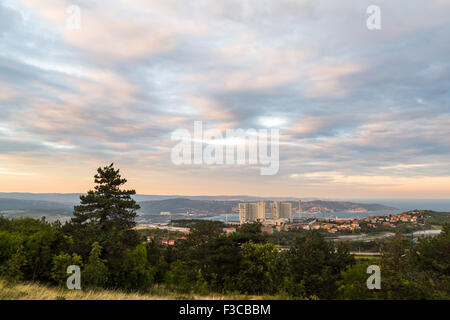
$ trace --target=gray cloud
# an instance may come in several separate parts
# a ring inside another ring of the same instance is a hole
[[[191,129],[194,120],[205,120],[209,126],[221,128],[263,128],[267,125],[262,119],[277,119],[282,135],[280,179],[293,175],[330,171],[348,175],[449,176],[450,73],[449,48],[450,23],[446,15],[450,6],[444,1],[412,1],[406,5],[397,1],[378,1],[382,11],[382,31],[370,31],[365,28],[366,10],[371,1],[320,2],[303,0],[265,1],[257,5],[252,1],[194,1],[180,5],[178,1],[131,1],[126,7],[123,1],[113,1],[103,8],[100,4],[81,1],[83,28],[77,33],[69,33],[64,27],[65,12],[59,12],[53,0],[40,3],[25,1],[4,1],[0,8],[0,126],[0,153],[41,154],[52,152],[52,158],[65,157],[68,153],[95,159],[117,157],[126,162],[138,161],[143,168],[151,165],[166,170],[177,170],[169,162],[172,131],[182,127]],[[225,168],[206,169],[211,174],[252,175],[253,171]],[[305,178],[305,182],[331,183],[332,178],[318,175]]]

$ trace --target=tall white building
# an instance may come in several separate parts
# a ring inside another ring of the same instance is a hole
[[[274,219],[279,219],[281,208],[281,202],[279,201],[275,201],[270,204],[271,214],[271,218]]]
[[[239,203],[238,207],[239,209],[239,220],[241,224],[243,224],[248,221],[249,217],[249,203]]]
[[[257,207],[256,212],[256,220],[263,221],[267,220],[266,219],[266,206],[265,201],[260,201],[256,203]]]
[[[249,222],[260,221],[265,221],[266,215],[265,207],[265,203],[264,201],[260,201],[256,203],[239,203],[239,219],[241,224]]]
[[[292,220],[293,216],[292,211],[292,203],[290,202],[285,202],[275,201],[271,203],[271,215],[272,219],[285,219]]]

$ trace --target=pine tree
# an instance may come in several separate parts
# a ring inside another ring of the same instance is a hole
[[[108,231],[113,228],[126,229],[133,228],[136,224],[134,220],[136,216],[136,210],[141,208],[130,196],[136,194],[135,190],[121,190],[120,186],[126,183],[127,179],[122,179],[119,173],[120,169],[115,170],[112,164],[103,168],[98,168],[95,178],[95,190],[88,191],[87,195],[80,196],[81,204],[74,207],[74,222],[81,224],[89,223],[98,226],[98,231]]]
[[[141,239],[139,235],[133,228],[136,224],[135,219],[137,212],[135,211],[141,208],[131,196],[136,194],[135,190],[122,190],[121,186],[125,184],[128,180],[122,178],[118,170],[112,164],[98,169],[95,177],[95,189],[91,190],[85,195],[80,196],[81,204],[74,207],[74,216],[69,224],[66,228],[67,233],[73,236],[74,242],[77,247],[75,251],[81,253],[84,259],[88,258],[93,243],[97,241],[102,248],[103,246],[105,258],[110,262],[123,257],[128,249],[134,249]]]

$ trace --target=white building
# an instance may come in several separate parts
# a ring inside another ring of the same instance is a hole
[[[249,222],[253,222],[258,221],[262,222],[265,221],[266,215],[265,207],[265,203],[264,201],[260,201],[256,203],[239,203],[239,219],[241,224]]]
[[[290,221],[293,217],[292,210],[292,203],[290,202],[285,202],[275,201],[271,203],[271,215],[272,219],[276,220],[279,219],[286,219]]]

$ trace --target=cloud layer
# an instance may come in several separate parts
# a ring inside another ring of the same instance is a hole
[[[379,1],[383,29],[371,32],[366,27],[368,1],[265,0],[178,1],[170,0],[87,1],[47,0],[4,0],[0,7],[0,191],[43,191],[81,192],[90,186],[92,173],[97,166],[114,161],[121,167],[139,193],[171,194],[236,194],[347,197],[447,197],[450,191],[450,42],[449,0]],[[208,129],[281,128],[280,171],[275,177],[260,177],[258,168],[246,166],[175,166],[170,162],[171,132],[181,128],[192,130],[195,120],[202,120]],[[81,30],[67,29],[68,6],[76,4],[81,10]]]

